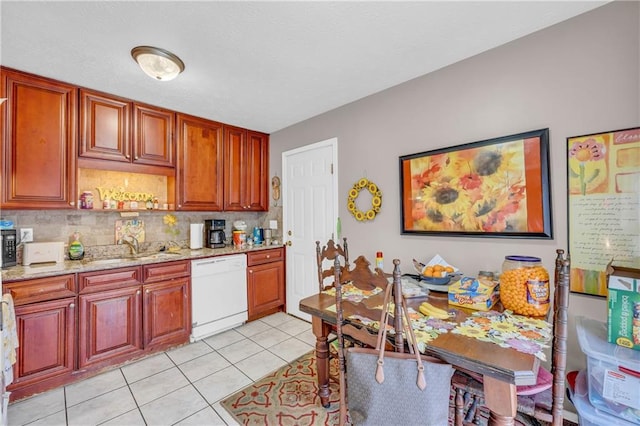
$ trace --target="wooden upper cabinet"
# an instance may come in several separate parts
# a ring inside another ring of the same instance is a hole
[[[225,146],[224,151],[225,164],[224,183],[224,211],[268,211],[268,156],[269,152],[268,135],[232,126],[225,126],[224,131]]]
[[[175,166],[173,141],[175,113],[170,111],[155,107],[134,103],[133,106],[133,163],[151,165],[173,167]]]
[[[248,158],[247,189],[247,199],[250,210],[267,211],[268,207],[269,155],[269,136],[263,133],[252,131],[247,131]]]
[[[79,155],[81,157],[117,161],[131,163],[131,115],[132,105],[130,101],[85,89],[80,89],[80,132]]]
[[[175,189],[177,210],[210,211],[219,211],[223,209],[223,124],[183,114],[177,114],[177,163]]]
[[[76,133],[77,117],[77,89],[73,86],[49,79],[17,71],[0,68],[0,96],[8,99],[1,108],[2,146],[2,178],[0,207],[8,209],[36,209],[43,208],[72,209],[76,208],[76,153],[77,145]]]

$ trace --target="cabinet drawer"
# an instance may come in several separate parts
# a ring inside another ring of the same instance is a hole
[[[150,283],[179,277],[190,276],[190,261],[177,261],[175,262],[169,262],[147,265],[143,266],[143,279],[145,283]]]
[[[247,265],[250,266],[277,261],[280,261],[284,259],[284,249],[281,247],[279,248],[263,250],[252,252],[247,252]]]
[[[3,293],[10,293],[16,306],[37,302],[75,296],[76,291],[75,280],[75,274],[64,275],[35,279],[5,283],[3,286]]]
[[[122,268],[83,273],[78,274],[79,289],[79,293],[83,294],[126,287],[141,284],[141,268],[137,266]]]

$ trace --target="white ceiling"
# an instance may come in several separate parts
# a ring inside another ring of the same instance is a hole
[[[269,133],[464,59],[600,6],[607,1],[510,1],[316,2],[114,1],[54,2],[1,0],[0,5],[1,21],[0,60],[3,65],[202,117]],[[172,82],[154,81],[143,73],[130,56],[131,49],[139,45],[157,46],[176,53],[185,63],[186,70]]]

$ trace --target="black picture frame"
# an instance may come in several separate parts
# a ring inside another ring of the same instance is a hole
[[[553,239],[551,204],[549,158],[549,128],[536,130],[428,151],[399,157],[401,206],[401,234],[408,235],[457,236],[472,237],[545,239]]]

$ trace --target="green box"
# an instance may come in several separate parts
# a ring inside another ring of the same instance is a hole
[[[636,350],[640,350],[640,270],[621,267],[611,267],[609,271],[608,280],[608,294],[607,298],[608,306],[608,341],[624,347]]]

